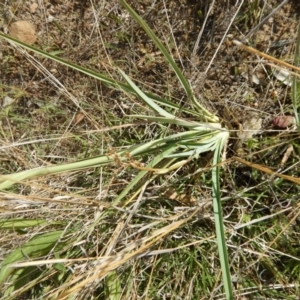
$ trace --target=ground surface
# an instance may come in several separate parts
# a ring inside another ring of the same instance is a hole
[[[238,49],[231,41],[235,39],[286,62],[293,63],[300,9],[299,1],[290,1],[276,12],[262,25],[251,31],[283,1],[246,1],[239,10],[234,1],[172,1],[129,1],[138,14],[144,19],[166,46],[190,83],[200,102],[223,120],[223,124],[233,132],[227,151],[227,160],[235,156],[275,171],[281,169],[285,175],[299,177],[299,150],[298,135],[292,129],[274,125],[274,118],[280,116],[293,116],[291,88],[276,76],[267,61],[258,56]],[[0,99],[1,103],[0,172],[6,174],[37,167],[67,162],[113,152],[120,148],[159,136],[161,128],[156,125],[143,124],[121,128],[132,121],[128,114],[151,113],[136,99],[131,99],[118,91],[110,89],[96,80],[53,62],[32,54],[45,69],[45,73],[29,58],[0,38]],[[0,5],[0,30],[10,33],[11,24],[17,21],[29,21],[35,28],[35,46],[77,64],[120,79],[115,67],[120,67],[144,89],[164,97],[186,108],[191,107],[182,88],[167,63],[146,34],[117,1],[45,1],[10,1]],[[245,226],[240,231],[228,233],[228,243],[238,299],[254,299],[293,297],[297,294],[296,285],[299,281],[299,188],[296,184],[270,176],[258,169],[234,160],[223,166],[221,177],[224,214],[229,229],[252,220],[260,220],[253,226]],[[39,179],[2,193],[1,208],[3,218],[46,218],[57,221],[69,220],[73,224],[80,218],[82,224],[89,225],[97,210],[89,201],[100,200],[109,204],[138,172],[117,164],[114,168],[95,169]],[[142,299],[147,288],[149,299],[207,299],[208,295],[220,295],[217,257],[215,247],[211,244],[187,247],[176,256],[165,257],[155,271],[148,270],[137,280],[141,268],[147,269],[153,262],[147,258],[137,266],[127,265],[122,267],[131,274],[134,287],[129,299]],[[158,178],[146,192],[141,212],[163,216],[185,206],[203,206],[202,217],[176,232],[184,239],[183,244],[214,235],[214,228],[210,202],[211,194],[209,172],[193,175],[200,167],[210,167],[209,155],[201,158],[172,178]],[[15,231],[2,238],[1,254],[2,258],[19,244],[28,239],[28,235]],[[110,236],[106,230],[105,237],[92,236],[86,255],[92,256],[101,251]],[[160,289],[152,288],[160,282],[151,277],[151,271],[164,280]],[[103,285],[98,283],[94,297],[103,297]],[[170,236],[167,244],[160,244],[161,248],[178,246]],[[202,284],[198,283],[204,271],[211,280]],[[176,264],[182,259],[186,259],[188,265],[200,264],[192,268]],[[106,222],[115,225],[121,221],[117,215]],[[288,146],[294,146],[291,155],[283,162]],[[75,206],[78,198],[88,202],[82,206]],[[116,130],[105,130],[114,126],[120,127]],[[192,260],[188,251],[197,255]],[[180,275],[171,276],[178,268]],[[70,198],[73,205],[63,201]],[[127,284],[123,277],[122,287]],[[46,71],[52,72],[54,80]],[[165,267],[169,275],[163,274]]]

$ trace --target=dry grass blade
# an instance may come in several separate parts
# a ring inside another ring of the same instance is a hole
[[[279,66],[269,63],[270,64],[266,64],[269,66],[280,70],[287,70]],[[300,78],[300,74],[290,71],[288,71],[288,74],[293,76],[297,76],[296,77]]]
[[[88,273],[84,275],[84,278],[77,278],[71,281],[66,285],[62,286],[61,289],[62,293],[56,298],[62,300],[75,293],[81,290],[83,287],[96,279],[104,278],[109,272],[124,264],[126,262],[143,254],[147,254],[147,251],[161,239],[177,228],[188,222],[199,210],[195,210],[188,218],[175,222],[160,229],[156,230],[149,236],[138,241],[133,243],[132,245],[128,245],[125,250],[121,252],[117,255],[109,258],[100,263]],[[98,259],[101,261],[101,258]]]
[[[273,62],[283,66],[287,68],[295,70],[299,72],[300,70],[300,68],[296,66],[290,64],[279,59],[277,59],[269,55],[259,51],[249,46],[247,46],[236,40],[233,40],[233,43],[242,49],[253,54],[255,54]]]
[[[274,177],[279,177],[285,179],[289,181],[297,184],[300,185],[300,178],[296,178],[291,176],[286,175],[275,172],[268,168],[264,166],[257,164],[249,162],[239,157],[233,157],[233,161],[234,160],[238,161],[245,165],[250,166],[248,167],[254,168],[265,173],[273,176]]]

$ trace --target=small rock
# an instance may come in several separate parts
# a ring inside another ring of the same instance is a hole
[[[11,105],[14,101],[14,99],[8,96],[5,96],[3,100],[2,107],[5,108]]]
[[[234,148],[238,150],[238,149],[242,149],[242,144],[246,141],[250,139],[255,135],[261,132],[262,126],[262,119],[255,115],[253,115],[247,119],[241,124],[240,125],[239,131],[237,133],[238,140],[236,142]]]
[[[273,123],[276,127],[281,128],[286,128],[296,123],[295,118],[292,116],[278,116],[273,119]]]
[[[76,115],[73,120],[72,123],[75,125],[79,124],[84,118],[85,117],[83,113],[80,113],[76,114]]]
[[[12,23],[9,27],[9,32],[11,36],[25,43],[29,44],[33,44],[36,42],[37,38],[36,33],[35,35],[35,30],[32,24],[26,21],[19,21]]]
[[[262,119],[258,117],[254,116],[248,119],[243,122],[241,130],[237,134],[238,138],[242,140],[243,141],[245,141],[252,138],[252,137],[260,132],[262,127]]]
[[[55,19],[55,17],[51,15],[49,15],[47,19],[47,23],[50,23],[54,21]]]
[[[38,9],[38,4],[36,3],[32,3],[30,6],[30,11],[32,14],[36,13],[37,7]]]

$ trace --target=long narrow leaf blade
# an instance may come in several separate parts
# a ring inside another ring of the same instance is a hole
[[[113,88],[120,88],[124,91],[133,92],[132,88],[128,85],[109,77],[105,74],[102,74],[83,67],[59,57],[44,51],[33,46],[25,43],[10,36],[0,32],[0,37],[9,42],[11,42],[23,48],[42,56],[42,57],[50,59],[59,63],[60,64],[68,67],[78,71],[91,77],[101,81],[102,82]],[[177,106],[163,99],[162,99],[156,95],[149,93],[144,93],[149,97],[154,100],[160,103],[164,103],[165,105],[170,106],[176,107]]]
[[[213,187],[212,191],[213,201],[213,207],[214,211],[216,232],[218,249],[220,260],[222,272],[223,281],[226,297],[226,299],[233,299],[232,285],[229,266],[227,249],[226,244],[222,212],[220,189],[219,167],[218,165],[220,161],[221,151],[225,143],[226,138],[224,135],[224,139],[220,139],[214,154],[213,163],[214,166],[212,170],[212,177]]]
[[[121,74],[132,88],[141,99],[150,107],[156,112],[162,116],[169,118],[175,118],[175,116],[167,112],[158,105],[149,97],[135,85],[133,81],[121,70],[119,68],[119,71]]]
[[[9,275],[15,270],[10,267],[11,264],[22,260],[29,257],[33,259],[33,258],[46,255],[55,245],[63,232],[61,231],[54,231],[48,233],[37,236],[27,243],[20,248],[15,250],[5,257],[5,258],[1,264],[0,277],[0,287],[4,284]]]
[[[184,89],[187,95],[192,101],[197,109],[201,114],[204,119],[213,122],[217,122],[219,121],[218,117],[217,117],[212,114],[201,105],[195,98],[189,84],[187,80],[173,59],[165,47],[150,28],[147,24],[133,9],[125,0],[120,0],[121,3],[130,14],[140,25],[159,49],[164,56],[166,60],[172,68]]]

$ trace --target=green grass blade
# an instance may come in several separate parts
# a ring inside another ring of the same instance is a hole
[[[28,267],[26,268],[21,268],[15,269],[13,273],[11,275],[9,281],[12,284],[5,288],[5,291],[3,296],[2,294],[2,299],[11,300],[18,299],[18,297],[15,297],[14,292],[19,289],[23,291],[22,292],[27,288],[24,287],[29,285],[31,281],[32,276],[33,277],[37,277],[37,269],[33,267]]]
[[[109,300],[121,300],[122,298],[122,289],[121,284],[118,273],[115,271],[111,271],[107,276],[105,282],[106,282],[106,286],[105,290],[106,294],[105,298]]]
[[[118,196],[114,201],[113,204],[116,205],[132,190],[136,187],[137,187],[139,182],[146,176],[151,172],[144,170],[146,171],[140,171],[137,175],[126,187]],[[146,168],[154,168],[166,157],[172,153],[177,150],[178,147],[175,145],[169,145],[171,146],[167,146],[165,150],[160,154],[155,157],[151,162],[151,163],[146,166]],[[157,174],[153,174],[150,178],[150,182],[155,179],[158,175]],[[170,159],[169,164],[172,163],[172,159],[171,161]],[[165,165],[166,168],[169,165]]]
[[[10,42],[12,42],[26,49],[34,52],[44,57],[52,60],[85,74],[101,81],[112,87],[117,88],[121,87],[124,91],[133,92],[129,85],[124,84],[121,82],[111,78],[104,74],[99,73],[80,66],[71,62],[65,60],[57,56],[34,47],[2,33],[0,31],[0,37]],[[176,104],[169,101],[149,92],[145,92],[146,95],[154,101],[159,103],[163,105],[177,110],[178,109],[192,115],[198,116],[199,114],[195,110],[185,109],[187,108],[182,108]],[[9,87],[4,85],[0,83],[0,87]]]
[[[130,14],[140,25],[159,49],[164,56],[166,60],[172,68],[184,89],[187,95],[192,101],[197,109],[201,114],[204,120],[207,120],[213,122],[219,122],[219,118],[212,114],[207,110],[196,100],[190,87],[190,85],[185,77],[165,47],[150,28],[144,20],[139,16],[125,0],[120,0],[121,3]]]
[[[147,24],[133,9],[125,0],[120,0],[121,3],[130,14],[140,25],[144,30],[159,49],[166,59],[167,61],[173,69],[179,80],[183,86],[186,93],[190,98],[193,98],[193,94],[190,88],[190,86],[188,82],[169,53],[165,47],[150,28]]]
[[[24,245],[20,248],[15,250],[5,257],[1,264],[0,275],[0,287],[4,284],[8,277],[15,270],[10,265],[17,262],[29,257],[32,259],[46,255],[55,245],[63,233],[63,231],[55,231],[37,236],[30,241]]]
[[[142,115],[128,115],[131,117],[152,121],[162,124],[166,123],[171,124],[175,124],[180,126],[187,127],[194,130],[203,131],[209,131],[217,129],[224,131],[226,131],[226,129],[222,129],[220,124],[218,123],[199,122],[187,121],[176,117],[157,117]]]
[[[150,107],[156,112],[162,116],[170,118],[175,118],[175,116],[167,112],[154,102],[153,102],[151,98],[149,97],[137,87],[134,83],[123,71],[119,69],[119,71],[123,77],[124,77],[127,82],[140,98]]]
[[[0,37],[7,41],[12,42],[21,47],[51,60],[80,72],[91,77],[96,79],[113,88],[119,89],[120,87],[123,91],[130,92],[134,92],[130,86],[111,78],[104,74],[90,70],[86,68],[73,63],[54,55],[46,52],[33,46],[27,44],[0,32]],[[158,102],[174,108],[177,107],[176,105],[163,99],[158,96],[151,93],[144,93],[149,97],[154,100]]]
[[[54,223],[57,224],[57,222],[49,222],[45,220],[41,219],[8,219],[10,220],[6,220],[0,221],[0,230],[11,230],[22,229],[30,227],[40,226],[48,224],[50,225],[50,224],[54,225]]]
[[[226,299],[233,299],[232,285],[230,272],[228,258],[225,236],[224,229],[222,212],[221,199],[219,172],[220,167],[216,165],[220,162],[221,152],[222,148],[223,148],[226,141],[226,135],[223,139],[219,139],[216,150],[214,154],[213,160],[212,179],[213,185],[212,187],[213,205],[215,220],[216,233],[218,249],[220,260],[221,267],[222,271],[223,281],[226,297]]]
[[[169,142],[173,142],[180,137],[193,134],[190,132],[183,132],[162,139],[158,139],[141,145],[135,145],[129,148],[125,151],[120,151],[114,155],[110,156],[105,155],[86,159],[75,162],[64,164],[38,168],[8,175],[1,176],[0,190],[8,188],[14,184],[22,181],[28,179],[40,176],[50,175],[72,171],[75,171],[92,167],[97,167],[106,165],[115,161],[116,156],[120,161],[128,160],[128,155],[132,157],[139,155],[144,154],[151,149],[157,149],[165,144]]]
[[[0,32],[0,37],[10,42],[12,42],[28,50],[38,54],[42,56],[43,57],[48,58],[61,64],[71,68],[89,76],[97,79],[109,85],[117,86],[118,85],[125,89],[130,90],[130,87],[127,86],[113,79],[111,79],[107,76],[99,73],[80,66],[71,62],[65,60],[59,57],[52,54],[46,52],[33,46],[27,44]]]
[[[157,151],[166,145],[176,143],[182,147],[184,147],[184,143],[193,141],[197,141],[195,146],[192,147],[192,144],[185,146],[186,149],[192,148],[191,152],[185,153],[184,157],[198,154],[207,151],[212,151],[214,150],[219,139],[223,139],[225,135],[228,136],[228,131],[216,131],[208,132],[196,130],[190,130],[171,135],[160,139],[154,140],[144,144],[132,146],[125,151],[121,151],[111,156],[104,155],[93,158],[90,158],[70,163],[28,170],[13,174],[1,176],[0,190],[8,188],[14,184],[24,180],[40,176],[50,175],[72,171],[76,171],[87,168],[103,166],[114,162],[116,158],[122,161],[128,160],[128,156],[133,157],[146,154],[151,150],[155,149]]]
[[[113,157],[103,156],[99,156],[99,157],[87,159],[76,162],[66,164],[50,166],[51,167],[43,167],[35,169],[23,171],[18,173],[2,176],[0,178],[1,182],[0,186],[0,190],[6,189],[16,183],[20,182],[25,179],[34,178],[34,177],[61,173],[83,169],[90,167],[94,167],[108,164],[108,163],[113,161]]]

